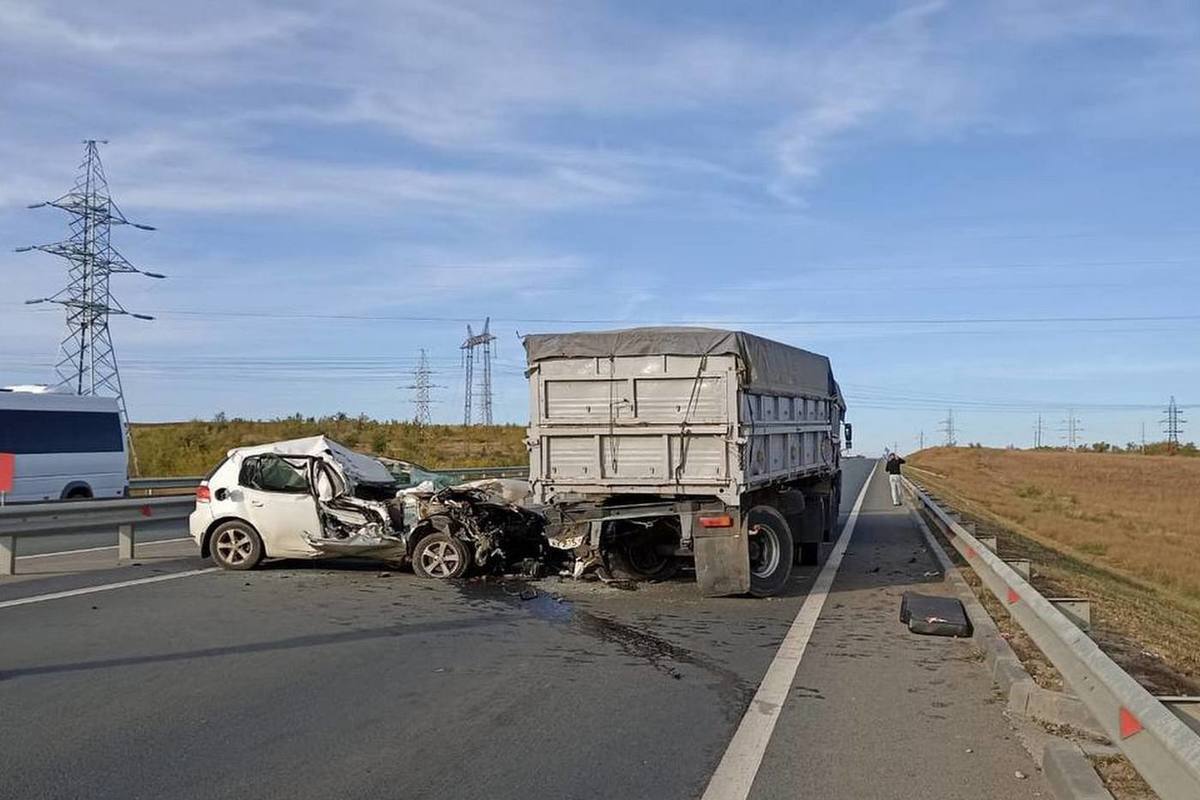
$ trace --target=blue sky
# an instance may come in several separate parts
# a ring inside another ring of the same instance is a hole
[[[119,278],[121,302],[158,319],[112,323],[134,420],[363,412],[383,418],[410,416],[406,385],[419,348],[427,348],[438,372],[436,420],[461,419],[460,351],[466,321],[492,315],[497,340],[496,409],[500,420],[527,420],[519,333],[667,322],[737,326],[830,355],[848,396],[862,449],[937,440],[938,420],[954,407],[961,441],[1027,445],[1039,411],[1051,432],[1074,406],[1088,441],[1157,438],[1160,409],[1173,393],[1185,404],[1200,395],[1196,201],[1200,180],[1200,8],[1189,2],[666,3],[358,2],[318,4],[114,2],[98,6],[0,0],[0,383],[47,380],[63,325],[60,312],[20,305],[61,285],[63,266],[45,254],[11,254],[11,247],[61,238],[66,226],[57,212],[23,208],[69,188],[85,136],[111,140],[102,153],[115,197],[129,217],[158,226],[155,234],[123,229],[113,237],[127,258],[170,279]]]

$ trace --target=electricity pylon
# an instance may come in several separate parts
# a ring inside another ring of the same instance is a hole
[[[69,213],[69,237],[59,242],[18,248],[17,252],[40,250],[65,259],[68,264],[68,285],[53,295],[27,300],[26,304],[53,303],[66,308],[67,331],[60,345],[60,356],[55,366],[58,389],[82,395],[116,396],[127,437],[129,420],[109,325],[109,316],[122,315],[148,320],[152,317],[127,311],[111,294],[109,278],[113,273],[139,273],[152,278],[164,278],[161,274],[140,270],[128,262],[110,243],[110,230],[113,225],[130,225],[141,230],[153,231],[154,227],[130,222],[112,200],[98,151],[99,140],[85,140],[85,155],[73,187],[68,193],[54,200],[33,204],[28,208],[53,207]]]
[[[429,365],[426,349],[421,348],[418,362],[413,371],[413,383],[403,387],[413,391],[412,401],[414,408],[414,415],[413,420],[416,425],[427,426],[431,424],[431,404],[435,401],[431,400],[431,390],[435,388],[445,388],[437,384],[432,383],[431,379],[433,372]]]
[[[1168,451],[1174,452],[1178,449],[1183,429],[1183,425],[1186,421],[1181,415],[1180,409],[1176,402],[1175,397],[1171,396],[1169,404],[1165,412],[1165,416],[1161,421],[1167,436]]]
[[[486,425],[493,425],[493,395],[491,373],[492,342],[498,338],[489,333],[490,317],[486,319],[481,334],[474,334],[472,327],[467,324],[467,338],[460,347],[464,352],[464,425],[472,425],[472,396],[475,391],[474,362],[474,354],[476,347],[481,349],[483,358],[481,379],[478,391],[480,403],[477,409],[477,422]]]

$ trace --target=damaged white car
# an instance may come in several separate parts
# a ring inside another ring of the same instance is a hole
[[[382,463],[321,436],[235,449],[202,481],[196,492],[196,509],[189,518],[189,530],[201,553],[225,569],[250,570],[264,558],[316,559],[343,556],[369,557],[395,564],[410,562],[418,576],[456,579],[475,569],[504,569],[518,562],[539,563],[547,557],[542,518],[483,485],[439,487],[429,483],[399,491],[396,479]]]

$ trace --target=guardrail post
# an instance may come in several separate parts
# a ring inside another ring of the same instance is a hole
[[[1200,696],[1160,696],[1156,698],[1161,702],[1186,725],[1194,731],[1200,734]]]
[[[135,535],[134,524],[130,523],[120,525],[118,529],[118,560],[132,560],[134,557]]]
[[[16,536],[0,536],[0,575],[11,575],[15,574],[16,562]]]
[[[1026,581],[1030,581],[1032,574],[1032,565],[1030,559],[1004,559],[1005,563],[1021,576]]]
[[[1083,631],[1090,632],[1091,625],[1090,602],[1087,598],[1067,597],[1059,598],[1047,597],[1046,599]]]

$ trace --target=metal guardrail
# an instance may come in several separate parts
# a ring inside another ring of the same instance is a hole
[[[947,533],[947,537],[997,599],[1059,671],[1065,682],[1162,800],[1195,800],[1200,797],[1200,736],[1174,715],[1172,711],[1109,658],[1085,632],[1056,608],[1025,579],[962,526],[906,476],[905,486]]]
[[[116,529],[118,534],[118,559],[134,558],[135,527],[138,523],[186,518],[196,506],[193,495],[175,496],[28,504],[0,508],[0,575],[14,574],[16,563],[15,547],[17,538],[79,533]]]
[[[161,477],[133,478],[129,479],[129,487],[131,491],[142,491],[151,492],[155,490],[172,489],[193,489],[203,480],[203,476],[188,476],[186,477]]]
[[[529,477],[529,468],[527,464],[518,466],[484,467],[434,470],[434,472],[455,477],[464,482],[489,478],[512,478],[519,479]]]
[[[524,478],[528,476],[528,465],[517,466],[481,467],[433,470],[433,472],[454,477],[463,482],[491,478]],[[144,491],[150,493],[156,490],[183,489],[191,489],[198,485],[204,476],[187,476],[185,477],[158,477],[130,478],[129,483],[131,491]]]

